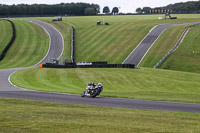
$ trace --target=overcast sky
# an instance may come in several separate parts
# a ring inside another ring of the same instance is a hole
[[[179,2],[186,2],[190,0],[0,0],[0,4],[8,4],[10,5],[15,4],[19,4],[23,3],[28,4],[32,4],[36,3],[41,4],[53,4],[64,3],[79,2],[92,3],[99,4],[101,8],[101,12],[104,6],[109,6],[112,11],[113,6],[114,7],[121,7],[120,10],[120,12],[128,13],[129,12],[135,12],[136,8],[141,7],[148,6],[153,8],[154,7],[165,6],[169,4],[173,4]],[[191,0],[194,1],[199,1],[197,0]]]

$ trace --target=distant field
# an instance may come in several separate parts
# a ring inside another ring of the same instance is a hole
[[[0,60],[0,69],[6,68],[25,67],[31,66],[34,65],[44,58],[48,50],[49,46],[49,38],[46,32],[39,26],[35,24],[24,21],[18,20],[11,20],[14,22],[16,29],[16,39],[13,44],[12,46],[7,53],[5,57],[1,62]]]
[[[12,32],[12,26],[10,22],[4,20],[0,20],[0,55],[4,49],[7,45],[11,39],[13,33]]]
[[[169,101],[184,102],[195,103],[200,103],[200,78],[199,74],[194,74],[182,72],[171,71],[150,69],[145,68],[135,69],[86,69],[43,69],[36,68],[32,69],[28,69],[16,72],[11,77],[11,81],[16,85],[23,88],[34,90],[54,92],[68,93],[75,94],[81,94],[81,93],[89,82],[102,82],[105,88],[100,96],[115,97],[119,97],[135,99],[143,99],[150,100]]]
[[[75,33],[76,35],[76,61],[107,61],[110,63],[122,63],[131,52],[139,43],[146,35],[152,27],[159,24],[168,23],[189,22],[193,22],[200,21],[200,15],[198,14],[190,15],[192,14],[186,14],[182,15],[171,15],[179,18],[176,20],[158,20],[158,17],[165,15],[143,15],[121,16],[100,16],[78,17],[63,17],[63,22],[52,22],[52,18],[33,18],[36,19],[42,20],[54,25],[56,27],[63,33],[65,41],[65,50],[64,54],[66,54],[61,58],[70,58],[70,29],[73,25],[76,29]],[[104,21],[109,23],[109,26],[96,26],[96,21]],[[180,27],[175,30],[181,32],[182,31]],[[174,34],[176,39],[180,34]],[[64,33],[63,31],[64,28]]]
[[[149,111],[129,109],[111,108],[80,105],[61,104],[36,101],[9,99],[0,98],[0,132],[18,132],[22,133],[33,132],[53,133],[58,132],[65,132],[82,133],[95,132],[99,133],[106,132],[110,133],[127,132],[182,132],[180,133],[199,132],[200,130],[200,113],[183,113],[177,112],[155,111]]]

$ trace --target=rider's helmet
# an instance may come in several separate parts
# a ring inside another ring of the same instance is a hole
[[[98,83],[97,85],[99,86],[103,86],[102,83]]]
[[[100,92],[103,90],[103,84],[102,83],[98,83],[97,86],[98,87]]]

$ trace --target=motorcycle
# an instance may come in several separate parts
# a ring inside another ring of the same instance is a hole
[[[83,97],[88,96],[92,98],[94,98],[102,92],[103,88],[103,87],[102,83],[90,83],[86,86],[86,90],[80,95]]]

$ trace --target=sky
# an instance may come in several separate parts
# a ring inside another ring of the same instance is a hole
[[[22,4],[20,3],[29,4],[36,4],[34,3],[41,4],[54,4],[65,3],[69,3],[73,2],[75,3],[77,2],[92,3],[100,5],[101,9],[101,13],[103,8],[104,7],[108,5],[111,11],[113,7],[120,7],[120,12],[127,13],[131,13],[135,12],[136,8],[141,7],[141,8],[147,6],[152,8],[156,7],[165,6],[169,4],[172,4],[180,2],[186,2],[190,0],[31,0],[0,0],[0,4],[6,4],[10,5],[15,4]],[[197,0],[191,0],[194,1],[199,1]]]

